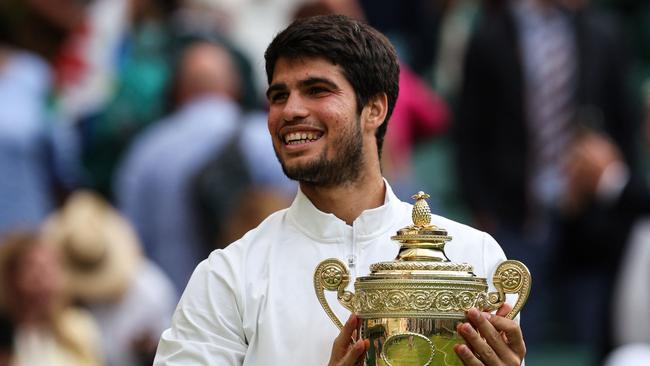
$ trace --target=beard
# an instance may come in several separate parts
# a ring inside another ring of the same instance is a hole
[[[352,128],[347,130],[336,143],[337,147],[336,154],[332,159],[327,159],[327,149],[324,149],[317,159],[301,165],[297,166],[288,167],[276,151],[276,155],[281,164],[284,174],[290,179],[316,186],[325,187],[330,187],[354,182],[358,179],[363,166],[362,152],[363,150],[363,141],[360,122],[358,118],[356,122],[352,124]]]

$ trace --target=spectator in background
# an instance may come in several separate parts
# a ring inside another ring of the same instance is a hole
[[[617,148],[608,138],[592,131],[583,134],[568,154],[568,187],[571,192],[571,200],[567,201],[567,209],[576,212],[587,212],[583,225],[590,225],[588,232],[590,236],[582,239],[593,249],[585,253],[586,257],[592,256],[591,252],[605,253],[611,251],[611,247],[624,242],[623,254],[615,282],[615,286],[609,295],[611,302],[609,312],[612,329],[613,345],[618,348],[608,356],[605,365],[645,365],[650,359],[650,309],[648,305],[650,298],[650,290],[647,285],[650,273],[650,193],[647,182],[639,177],[631,175]]]
[[[112,88],[107,100],[88,111],[77,120],[83,141],[83,163],[86,175],[86,185],[100,192],[107,197],[112,198],[114,175],[116,166],[135,136],[147,126],[164,115],[166,106],[165,93],[171,78],[172,67],[169,55],[173,52],[174,29],[169,27],[170,17],[177,8],[177,0],[127,0],[124,9],[124,16],[127,20],[124,31],[117,25],[115,32],[121,32],[119,41],[112,41],[107,45],[117,47],[105,56],[115,63],[115,79],[110,81]],[[87,19],[100,24],[88,24],[89,27],[101,27],[104,14],[88,13],[96,17]],[[86,61],[84,57],[90,58],[96,56],[91,48],[89,54],[81,57],[77,62],[82,68],[85,63],[92,65],[93,59]],[[69,46],[68,51],[74,54],[66,56],[75,60],[77,49]],[[116,6],[117,2],[97,0],[99,5],[104,4]],[[73,73],[68,62],[67,73]],[[81,28],[78,32],[82,33],[88,30]]]
[[[6,238],[0,247],[0,288],[1,304],[16,326],[15,341],[15,366],[51,365],[56,366],[93,366],[101,364],[99,345],[99,335],[91,316],[80,309],[70,306],[65,291],[65,282],[61,266],[61,254],[35,233],[13,233]]]
[[[39,57],[29,52],[3,47],[0,51],[0,177],[0,222],[0,233],[6,233],[17,228],[30,229],[37,228],[54,205],[49,159],[47,153],[46,100],[50,84],[50,71],[48,65]]]
[[[0,3],[0,174],[3,178],[0,182],[0,234],[18,229],[31,230],[37,228],[45,217],[72,186],[79,181],[79,146],[74,129],[67,124],[59,123],[60,119],[48,108],[50,93],[55,79],[51,65],[67,33],[77,24],[83,9],[76,1],[63,1],[54,5],[50,2],[36,1],[9,1]]]
[[[104,199],[89,191],[78,191],[71,195],[61,210],[49,217],[44,226],[43,233],[47,239],[63,256],[63,269],[67,282],[69,296],[89,309],[99,326],[104,355],[108,366],[128,366],[151,365],[155,351],[157,340],[164,329],[169,326],[169,321],[178,298],[174,286],[158,267],[142,255],[138,240],[130,225]]]
[[[625,160],[634,168],[636,158],[635,139],[638,125],[626,86],[626,65],[617,26],[610,19],[579,6],[577,1],[533,0],[491,1],[484,4],[482,15],[468,47],[456,134],[461,189],[478,225],[495,236],[509,257],[521,259],[529,266],[536,281],[522,324],[532,348],[548,335],[548,327],[561,312],[567,316],[560,324],[575,330],[566,339],[591,349],[601,346],[607,332],[596,319],[604,319],[612,267],[620,253],[621,243],[611,244],[605,257],[600,251],[591,252],[590,244],[580,235],[586,235],[569,222],[560,229],[556,222],[562,218],[559,205],[566,194],[566,178],[563,174],[566,156],[582,124],[588,124],[608,135],[621,147]],[[552,268],[562,268],[562,282],[569,289],[560,312],[550,307],[549,272]],[[554,245],[562,239],[559,255],[565,262],[561,267],[551,264]],[[580,227],[589,230],[593,224]]]
[[[189,44],[180,54],[173,96],[177,109],[173,114],[154,125],[137,138],[118,171],[116,187],[116,195],[121,211],[132,221],[148,255],[169,274],[179,293],[184,288],[194,267],[215,247],[213,243],[205,243],[205,238],[201,236],[199,220],[193,201],[196,176],[216,155],[241,135],[242,141],[246,142],[245,156],[257,157],[256,166],[267,167],[264,171],[275,169],[278,175],[282,174],[279,164],[274,160],[270,139],[259,141],[261,128],[266,129],[264,124],[250,130],[243,122],[244,118],[238,101],[242,93],[241,76],[228,51],[219,44],[199,40]]]

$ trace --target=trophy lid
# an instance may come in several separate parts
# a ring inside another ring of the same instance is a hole
[[[450,261],[446,255],[444,249],[446,243],[452,240],[445,229],[431,224],[431,211],[426,200],[430,195],[420,191],[411,197],[416,200],[412,212],[412,224],[401,229],[391,239],[400,242],[400,248],[399,253],[395,261],[375,263],[370,266],[371,272],[375,273],[380,272],[407,271],[447,271],[456,272],[456,275],[462,274],[466,276],[473,276],[473,267],[465,263],[457,264]]]

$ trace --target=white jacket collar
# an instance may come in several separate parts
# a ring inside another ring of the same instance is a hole
[[[288,212],[288,218],[302,232],[313,239],[324,242],[339,242],[340,238],[349,236],[353,232],[359,242],[370,240],[385,234],[387,238],[395,233],[386,233],[394,228],[394,224],[404,213],[403,203],[395,196],[389,184],[384,180],[386,191],[384,204],[379,207],[363,211],[359,217],[355,219],[352,226],[347,225],[344,221],[330,213],[325,213],[316,208],[300,189]]]

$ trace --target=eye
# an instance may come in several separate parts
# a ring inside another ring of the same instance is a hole
[[[277,103],[281,103],[287,100],[288,94],[287,92],[275,92],[277,93],[272,93],[269,97],[269,102],[274,104]]]
[[[308,94],[310,95],[317,96],[329,93],[329,89],[326,88],[321,86],[313,86],[308,89]]]

